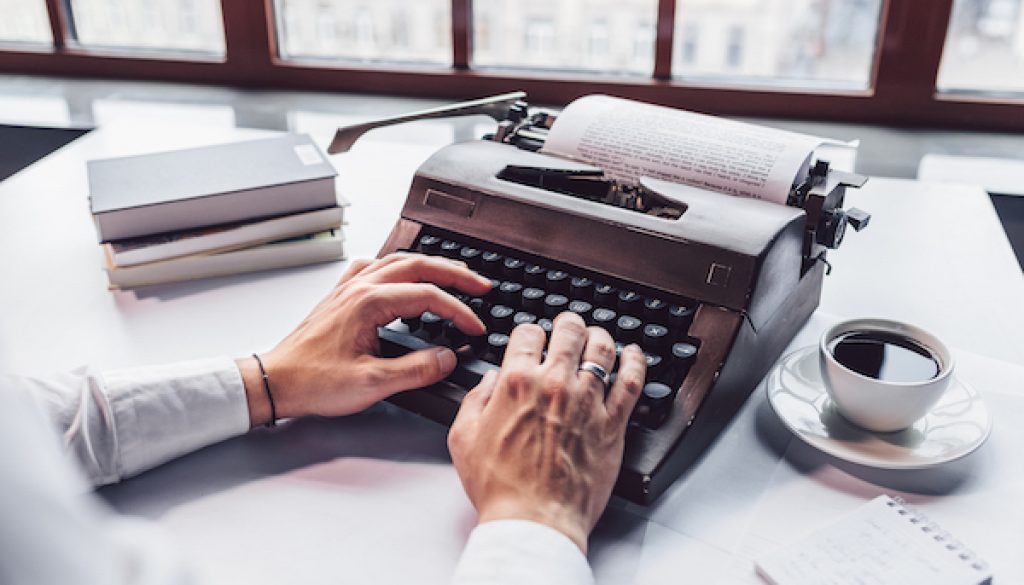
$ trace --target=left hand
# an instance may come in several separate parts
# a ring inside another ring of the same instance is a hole
[[[417,316],[427,310],[451,321],[464,333],[475,336],[485,333],[485,326],[468,307],[439,287],[455,288],[472,295],[482,295],[491,289],[490,281],[472,271],[461,262],[415,254],[393,254],[374,261],[358,260],[352,262],[333,291],[286,337],[270,351],[260,355],[269,377],[278,419],[310,415],[338,416],[356,413],[397,392],[426,386],[441,380],[455,368],[457,356],[448,348],[429,348],[395,358],[380,358],[377,328],[398,318]],[[270,409],[255,360],[251,357],[237,360],[245,385],[250,408],[250,423],[255,426],[269,421]]]

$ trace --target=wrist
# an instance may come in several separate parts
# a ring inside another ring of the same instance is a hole
[[[262,374],[254,357],[240,358],[235,360],[243,381],[249,414],[250,428],[264,425],[270,422],[271,416],[270,402],[263,384]]]
[[[516,501],[506,500],[491,503],[479,509],[479,524],[493,521],[514,519],[531,521],[551,528],[563,534],[576,544],[583,554],[587,554],[587,544],[589,533],[589,529],[581,514],[569,507],[559,503],[538,501],[523,503]]]

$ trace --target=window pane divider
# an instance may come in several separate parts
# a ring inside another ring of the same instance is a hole
[[[672,79],[672,66],[676,20],[676,12],[677,0],[658,0],[657,8],[654,65],[652,74],[654,79],[667,80]]]

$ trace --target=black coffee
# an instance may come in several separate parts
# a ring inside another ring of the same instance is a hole
[[[940,371],[940,362],[934,354],[918,342],[908,337],[877,331],[852,331],[838,337],[830,343],[829,347],[837,362],[849,369],[868,377],[890,382],[922,382],[936,377]]]

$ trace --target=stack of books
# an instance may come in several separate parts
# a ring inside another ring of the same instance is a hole
[[[88,161],[90,205],[105,259],[105,267],[112,290],[316,263],[344,259],[342,228],[346,203],[336,194],[334,169],[308,135],[284,135],[279,137],[145,155]]]

